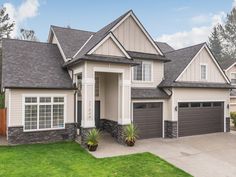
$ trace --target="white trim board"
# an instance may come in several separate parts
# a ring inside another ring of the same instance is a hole
[[[127,15],[114,26],[110,31],[114,32],[115,29],[121,24],[130,16],[131,16],[140,28],[141,30],[145,35],[151,43],[153,46],[157,51],[160,55],[163,55],[162,51],[160,50],[154,42],[154,41],[151,37],[150,35],[143,26],[134,14],[133,11],[130,11]]]
[[[124,48],[123,47],[111,32],[107,35],[107,36],[103,38],[100,42],[91,49],[88,53],[90,55],[96,51],[107,39],[111,38],[113,41],[121,51],[127,58],[131,59],[131,58]]]
[[[221,68],[217,62],[215,58],[210,51],[207,45],[205,43],[202,47],[192,59],[181,73],[177,78],[175,81],[179,81],[179,80],[184,73],[187,69],[197,57],[200,52],[205,48],[206,49],[208,53],[211,57],[213,61],[216,65],[218,69],[224,78],[227,82],[229,85],[230,81],[229,80],[222,69]]]

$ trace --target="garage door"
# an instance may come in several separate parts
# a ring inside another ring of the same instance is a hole
[[[133,108],[133,121],[136,126],[137,126],[139,134],[139,138],[141,139],[158,137],[162,137],[162,103],[134,103]]]
[[[203,134],[219,132],[223,132],[224,130],[224,106],[223,102],[192,102],[188,103],[179,103],[178,116],[179,121],[178,122],[178,128],[179,136],[186,136]]]

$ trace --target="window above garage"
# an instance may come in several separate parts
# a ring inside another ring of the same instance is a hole
[[[152,62],[145,61],[144,60],[141,64],[134,67],[133,68],[133,81],[149,82],[153,81],[152,80],[153,64]]]

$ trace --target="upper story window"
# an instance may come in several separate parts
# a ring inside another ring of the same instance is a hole
[[[95,96],[99,96],[99,77],[95,77]]]
[[[207,65],[205,64],[201,64],[200,67],[200,74],[201,80],[206,80],[207,78]]]
[[[142,64],[138,65],[133,68],[133,80],[136,81],[151,81],[152,79],[152,63],[150,62],[142,62]]]
[[[236,73],[231,73],[230,79],[231,77],[231,82],[232,84],[236,84]]]

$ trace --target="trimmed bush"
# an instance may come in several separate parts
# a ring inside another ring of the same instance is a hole
[[[236,126],[236,112],[230,112],[230,116],[234,125],[235,128]]]
[[[5,98],[4,93],[1,93],[0,96],[0,109],[1,109],[5,108],[5,104],[3,103],[5,103],[5,99],[3,98]]]

